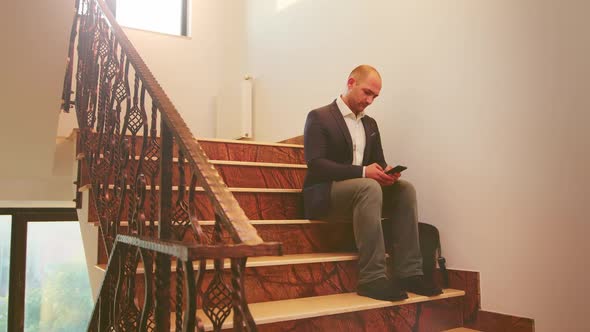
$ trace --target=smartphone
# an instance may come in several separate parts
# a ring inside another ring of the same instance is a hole
[[[396,173],[400,173],[405,170],[407,169],[407,167],[399,165],[398,165],[385,172],[386,174],[391,175]]]

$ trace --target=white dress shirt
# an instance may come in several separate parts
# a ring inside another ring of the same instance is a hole
[[[356,115],[353,113],[343,100],[340,95],[336,100],[337,105],[345,121],[352,139],[353,149],[353,160],[352,164],[360,166],[363,164],[363,159],[366,142],[365,130],[361,120],[365,115],[364,111]],[[363,167],[362,177],[365,177],[365,167]]]

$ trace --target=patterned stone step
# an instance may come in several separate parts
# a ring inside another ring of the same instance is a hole
[[[300,164],[305,164],[303,145],[296,144],[274,143],[259,142],[253,141],[231,140],[222,139],[196,138],[209,159],[257,162]],[[127,137],[131,150],[134,151],[134,155],[140,155],[143,141],[143,136],[136,136],[134,145],[131,137]],[[178,157],[178,149],[175,142],[173,145],[173,153],[174,157]],[[158,143],[161,147],[160,138],[157,138]],[[79,148],[77,152],[82,152]]]
[[[265,302],[335,294],[351,292],[355,292],[358,272],[357,261],[357,254],[343,252],[341,253],[322,253],[276,256],[258,257],[249,258],[245,272],[244,286],[248,303]],[[462,290],[467,295],[458,303],[454,304],[453,309],[463,319],[473,318],[479,307],[479,275],[474,272],[454,270],[449,270],[449,288]],[[211,280],[213,275],[213,262],[208,260],[204,282],[205,288]],[[140,264],[138,271],[137,285],[143,290],[143,268]],[[224,265],[224,281],[229,282],[230,272],[228,259]],[[173,276],[172,281],[172,293],[175,288],[175,281]],[[103,270],[107,266],[103,264],[97,267]],[[445,328],[464,326],[461,324]],[[176,270],[174,261],[172,271]],[[195,269],[199,268],[195,262]]]
[[[222,140],[217,139],[197,139],[207,155],[209,159],[260,162],[299,164],[305,164],[303,145],[276,143],[267,143],[248,141]]]
[[[248,303],[282,300],[287,299],[356,291],[357,269],[357,255],[353,253],[315,253],[313,254],[306,254],[260,257],[253,257],[248,259],[245,271],[244,287]],[[213,261],[207,261],[207,271],[204,277],[204,288],[208,285],[213,277]],[[143,268],[140,264],[136,282],[140,295],[144,287]],[[229,262],[227,259],[224,265],[224,279],[226,283],[231,284],[230,279],[231,274]],[[171,284],[172,297],[176,288],[175,273],[172,273]],[[106,264],[101,264],[96,267],[104,271]],[[172,270],[176,272],[176,265],[173,260]],[[198,265],[195,261],[194,267],[198,270]]]
[[[351,223],[328,223],[320,221],[300,220],[253,220],[251,222],[257,230],[259,235],[267,242],[282,242],[283,254],[302,254],[324,252],[332,252],[355,251],[354,238]],[[207,238],[212,238],[213,228],[213,221],[202,221],[200,224]],[[99,254],[98,263],[107,263],[106,252],[103,247],[102,242],[99,242]],[[224,243],[232,243],[228,233],[224,231],[223,233]],[[122,222],[120,232],[124,234],[127,232],[127,222]]]
[[[303,165],[277,164],[262,163],[232,162],[223,163],[220,161],[212,161],[226,184],[230,187],[270,188],[302,189],[304,180],[307,170],[307,166]]]
[[[256,188],[230,188],[238,202],[250,220],[272,220],[295,219],[303,219],[303,214],[301,189],[278,189]],[[199,220],[214,220],[214,211],[211,202],[204,192],[202,188],[197,188],[196,199],[197,203],[197,216]],[[157,219],[158,212],[157,199],[155,200],[156,204],[152,207],[151,200],[146,199],[144,205],[144,209],[147,219]],[[91,205],[89,219],[90,222],[94,222],[99,221],[92,203]],[[177,201],[179,192],[177,187],[173,188],[172,203]],[[128,219],[129,211],[128,206],[125,206],[123,212],[123,219]],[[148,197],[152,195],[152,188],[149,186],[146,194]],[[90,186],[86,186],[79,189],[83,191],[90,189]],[[159,194],[158,186],[155,190],[156,199]]]
[[[307,169],[307,165],[295,164],[267,163],[218,160],[210,160],[226,184],[230,187],[252,188],[299,189],[303,187],[303,183]],[[172,169],[172,181],[174,185],[179,185],[180,181],[180,170],[184,170],[185,185],[189,184],[192,176],[190,165],[186,162],[181,168],[178,164],[178,159],[174,157],[174,165]],[[127,168],[130,174],[135,174],[139,161],[135,159],[129,161]],[[148,185],[154,184],[158,185],[160,180],[159,174],[155,179],[146,178]],[[84,179],[83,185],[89,184],[84,169],[81,178]],[[110,184],[113,184],[115,180],[112,177]]]
[[[249,304],[249,307],[259,331],[393,331],[406,332],[439,331],[464,325],[460,310],[461,300],[465,293],[461,290],[445,289],[443,294],[431,298],[410,293],[408,299],[401,301],[381,301],[359,296],[355,293],[345,293]],[[212,331],[214,326],[200,309],[197,314],[204,322],[206,331]],[[234,325],[231,314],[223,326],[223,330],[231,330]]]
[[[355,251],[354,238],[352,224],[348,223],[330,223],[321,221],[309,220],[251,220],[251,222],[257,230],[260,236],[267,242],[283,242],[283,254],[301,254],[323,252]],[[200,223],[203,229],[206,234],[213,232],[213,221],[204,221]],[[228,233],[224,232],[224,239],[226,243],[231,243]]]

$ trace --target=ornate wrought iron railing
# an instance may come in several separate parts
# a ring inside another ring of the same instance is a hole
[[[229,286],[223,278],[223,254],[232,254],[228,258],[238,258],[235,278],[239,280],[247,258],[262,250],[268,254],[281,254],[280,243],[264,243],[204,152],[174,106],[117,23],[107,5],[101,0],[77,0],[75,17],[73,23],[63,93],[62,108],[65,112],[75,108],[79,129],[78,146],[79,173],[78,186],[90,186],[90,206],[98,221],[103,243],[112,263],[115,252],[115,240],[119,234],[163,241],[178,241],[185,244],[205,248],[215,262],[215,276],[205,290],[196,293],[205,306],[205,299],[214,296],[217,309],[204,312],[220,328],[228,308],[243,310],[246,318],[233,328],[253,327],[242,290],[234,288],[240,284]],[[166,290],[171,278],[170,255],[155,254],[155,286],[153,316],[157,331],[169,331],[171,310],[169,294]],[[199,223],[206,205],[211,206],[215,216],[215,226],[212,232],[204,232]],[[120,295],[110,293],[103,296],[104,287],[111,284],[106,280],[122,269],[109,263],[116,271],[107,271],[100,302],[96,310],[108,309],[105,303]],[[210,205],[197,198],[197,190],[205,193]],[[128,318],[119,315],[115,311],[112,315],[119,318],[110,324],[127,324],[119,320]],[[224,237],[239,247],[223,245]],[[140,253],[141,259],[147,262],[146,254]],[[100,318],[108,314],[99,312]]]
[[[90,320],[88,331],[171,331],[203,331],[205,326],[197,314],[197,300],[201,295],[202,312],[210,318],[214,330],[220,330],[225,320],[233,309],[233,325],[238,330],[254,330],[255,325],[247,306],[243,305],[243,286],[244,253],[253,256],[272,254],[275,248],[271,245],[250,246],[246,245],[206,246],[198,245],[188,246],[181,242],[155,240],[136,236],[118,235],[114,243],[99,296]],[[219,259],[230,258],[231,268],[232,292],[226,287],[219,287],[207,294],[201,291],[207,258]],[[154,266],[154,253],[175,260],[176,275],[172,283],[160,283],[157,273],[158,268]],[[157,307],[158,299],[154,294],[160,293],[170,294],[164,301],[169,302],[174,311],[159,313],[170,319],[170,324],[166,327],[159,325],[164,317],[158,317]],[[215,294],[224,293],[232,296],[222,299]],[[138,266],[143,269],[143,278],[138,278]],[[221,306],[217,304],[220,300],[225,303]],[[194,266],[198,267],[195,272]]]

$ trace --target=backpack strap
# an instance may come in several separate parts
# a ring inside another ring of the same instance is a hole
[[[449,284],[449,280],[448,273],[446,266],[446,260],[442,255],[442,251],[441,246],[439,240],[439,245],[437,250],[438,252],[438,260],[437,258],[439,268],[441,272],[443,280],[443,288],[448,288]]]

